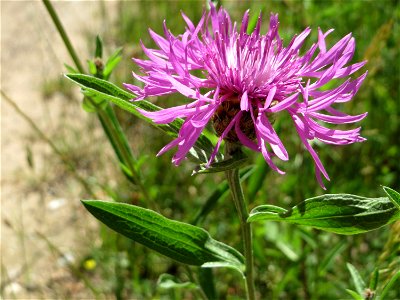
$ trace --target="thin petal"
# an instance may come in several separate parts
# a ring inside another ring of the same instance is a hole
[[[242,96],[240,102],[240,107],[242,111],[248,111],[249,109],[249,102],[247,94],[247,91],[245,91]]]

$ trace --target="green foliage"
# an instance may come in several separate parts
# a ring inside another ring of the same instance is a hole
[[[251,212],[248,221],[250,222],[262,220],[269,220],[282,221],[300,225],[304,225],[313,227],[323,230],[340,234],[357,234],[376,229],[400,219],[400,210],[388,197],[374,198],[367,198],[354,195],[342,194],[328,195],[330,194],[307,199],[288,210],[278,207],[270,205],[264,205],[254,208]]]
[[[156,124],[138,112],[137,108],[143,109],[147,111],[159,111],[161,108],[145,100],[137,101],[131,101],[135,96],[107,81],[83,74],[67,74],[66,77],[81,86],[83,89],[82,93],[87,96],[99,100],[109,100],[121,108],[139,118],[143,119],[172,136],[177,137],[179,130],[183,123],[183,119],[177,119],[168,124]],[[212,143],[209,140],[204,134],[201,134],[197,140],[194,147],[190,151],[191,156],[197,160],[204,163],[208,162],[208,157],[210,157],[213,149]],[[222,158],[222,154],[216,155],[216,161]]]
[[[345,193],[380,197],[379,183],[400,191],[399,136],[399,65],[394,62],[398,60],[400,37],[398,27],[399,8],[395,1],[313,1],[284,1],[260,2],[222,1],[222,5],[232,14],[232,19],[239,22],[243,12],[249,8],[252,27],[260,10],[264,13],[261,32],[267,31],[269,12],[279,13],[280,33],[286,46],[294,34],[309,26],[314,30],[306,42],[309,47],[317,38],[317,26],[324,31],[335,28],[327,41],[328,47],[351,31],[357,43],[353,62],[368,59],[366,67],[369,71],[367,78],[354,100],[343,105],[342,109],[351,115],[369,111],[368,117],[360,123],[367,142],[344,147],[315,144],[332,180],[325,185],[331,194]],[[254,226],[255,244],[254,248],[261,299],[347,299],[346,289],[353,288],[345,263],[349,261],[363,274],[372,274],[375,269],[379,270],[379,277],[370,284],[370,289],[376,290],[379,298],[381,291],[386,299],[398,299],[400,295],[396,286],[398,282],[399,230],[398,223],[357,236],[340,236],[306,227],[297,227],[285,222],[264,222]],[[229,200],[227,186],[220,174],[189,176],[194,168],[191,163],[184,163],[178,168],[171,167],[169,154],[155,159],[154,154],[170,140],[157,130],[150,129],[137,119],[136,105],[145,105],[144,109],[150,110],[156,106],[167,107],[188,102],[180,96],[153,98],[146,102],[128,102],[135,96],[106,82],[99,86],[96,79],[70,76],[84,87],[84,92],[95,99],[110,101],[122,109],[117,113],[137,159],[145,162],[139,166],[147,191],[156,199],[162,213],[172,219],[189,220],[208,229],[213,237],[239,248],[241,242],[233,205]],[[315,179],[313,163],[307,152],[302,148],[290,118],[282,114],[277,116],[274,125],[290,155],[290,162],[276,164],[287,172],[284,177],[270,170],[261,157],[248,152],[248,161],[255,164],[243,185],[252,207],[268,204],[264,210],[276,218],[289,207],[301,207],[301,202],[322,192]],[[162,34],[162,20],[165,19],[173,34],[180,34],[185,25],[178,13],[182,9],[194,22],[200,19],[204,2],[179,1],[158,2],[156,7],[149,1],[119,2],[119,20],[111,32],[113,36],[105,36],[103,54],[108,53],[107,45],[122,45],[124,50],[115,52],[106,63],[103,72],[104,78],[109,79],[108,69],[114,69],[112,81],[140,84],[130,73],[135,67],[130,57],[144,58],[138,40],[150,47],[155,46],[147,32],[148,26]],[[122,290],[126,298],[152,299],[159,298],[154,292],[158,276],[163,273],[188,275],[188,271],[142,247],[138,247],[107,229],[102,227],[102,244],[91,251],[99,264],[96,275],[101,278],[103,291],[107,294]],[[215,287],[221,298],[234,298],[240,291],[241,283],[229,272],[222,269],[217,271],[219,280]],[[112,197],[134,204],[142,199],[135,187],[119,182],[104,189]],[[398,201],[398,195],[384,188],[392,203],[375,199],[375,204],[393,207]],[[194,152],[198,162],[206,164],[208,155]],[[181,122],[171,128],[161,127],[175,137]],[[347,290],[356,299],[364,299],[358,292]],[[189,298],[180,291],[176,291],[177,299]],[[188,282],[187,277],[173,280],[178,283]],[[350,227],[353,232],[361,229],[352,223]],[[130,169],[123,165],[122,169],[131,177]],[[361,209],[368,212],[371,208],[363,203]],[[78,73],[74,68],[68,67],[68,73]],[[376,217],[377,225],[381,224],[382,220]],[[207,282],[203,290],[213,284]]]
[[[109,58],[106,63],[104,67],[103,75],[105,80],[108,80],[112,72],[121,60],[122,58],[122,48],[118,48]]]
[[[153,211],[136,206],[120,203],[107,202],[94,200],[86,200],[82,203],[95,217],[117,232],[158,252],[173,259],[185,264],[209,267],[214,267],[223,266],[233,268],[242,273],[243,267],[243,257],[239,252],[232,248],[211,238],[209,234],[204,230],[198,227],[184,223],[170,220]]]
[[[383,288],[383,289],[380,295],[380,299],[388,299],[386,298],[390,291],[395,288],[395,284],[399,281],[400,281],[400,271],[397,271],[395,275],[391,278]]]
[[[397,206],[398,209],[400,209],[400,194],[396,191],[388,187],[383,187],[384,190],[389,197],[392,201],[395,206]]]
[[[347,242],[344,240],[342,240],[333,247],[331,251],[329,251],[319,265],[318,272],[320,276],[321,276],[325,275],[327,270],[329,269],[336,258],[344,251],[347,246]]]
[[[365,291],[366,287],[366,285],[364,281],[361,276],[357,270],[352,264],[348,263],[347,262],[347,267],[351,275],[355,288],[359,295],[363,295]]]
[[[371,275],[369,286],[370,289],[372,290],[376,290],[377,286],[378,286],[379,276],[379,270],[377,269],[375,269],[373,273]]]
[[[95,58],[100,58],[100,60],[103,56],[103,44],[101,39],[100,36],[96,36],[96,43],[95,54]]]
[[[352,299],[359,300],[365,300],[361,295],[354,291],[349,289],[346,289],[346,291],[354,298]]]

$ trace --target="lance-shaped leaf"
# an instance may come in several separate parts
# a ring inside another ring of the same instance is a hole
[[[137,111],[137,107],[147,111],[156,111],[161,110],[161,108],[145,100],[137,101],[131,101],[136,96],[128,92],[107,81],[92,76],[81,74],[66,74],[65,76],[81,87],[84,95],[94,98],[110,101],[122,109],[148,122],[154,126],[162,130],[173,137],[177,137],[179,131],[184,121],[179,118],[168,124],[156,124]],[[201,133],[194,146],[189,152],[191,156],[201,163],[207,163],[210,156],[214,148],[213,144],[211,142],[204,134]],[[215,160],[217,162],[223,159],[222,154],[218,153]]]
[[[365,291],[366,287],[366,285],[359,272],[358,271],[352,264],[348,263],[346,265],[350,273],[357,292],[358,292],[359,295],[363,295]]]
[[[110,76],[112,72],[119,62],[121,61],[122,57],[121,52],[122,54],[122,48],[119,48],[110,56],[106,63],[104,67],[103,75],[105,80],[107,80]]]
[[[400,209],[400,193],[388,187],[384,186],[383,187],[383,188],[385,192],[395,205]]]
[[[123,203],[108,202],[95,200],[86,200],[82,203],[95,217],[112,229],[123,235],[164,255],[184,264],[201,266],[205,264],[208,268],[210,263],[220,266],[230,267],[242,272],[244,268],[243,263],[243,256],[235,249],[211,238],[208,232],[198,227],[189,224],[168,219],[153,211],[136,206]]]
[[[363,297],[356,292],[352,290],[348,289],[345,290],[352,296],[354,300],[365,300],[364,297]]]
[[[347,194],[329,194],[308,199],[302,202],[288,210],[267,205],[263,205],[255,208],[251,211],[248,221],[251,222],[261,220],[267,220],[282,221],[300,225],[304,225],[331,232],[349,235],[361,233],[376,229],[383,226],[400,219],[400,210],[388,197],[374,198],[368,198]]]

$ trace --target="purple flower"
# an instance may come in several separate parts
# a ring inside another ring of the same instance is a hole
[[[139,111],[145,116],[160,124],[166,124],[177,118],[186,119],[177,138],[161,149],[159,156],[177,145],[177,151],[172,160],[176,166],[183,160],[207,124],[211,121],[219,139],[212,155],[209,160],[209,164],[213,161],[223,139],[232,143],[239,143],[255,151],[261,152],[269,166],[279,173],[284,174],[272,161],[273,155],[284,161],[289,159],[288,153],[274,128],[271,120],[273,115],[283,111],[290,115],[300,138],[306,148],[314,159],[318,181],[323,188],[321,173],[329,180],[328,175],[317,154],[309,142],[315,139],[329,144],[342,145],[365,141],[360,135],[360,127],[352,130],[343,130],[333,129],[323,126],[321,122],[336,124],[352,123],[362,120],[368,113],[352,116],[343,113],[332,107],[335,103],[343,103],[351,100],[358,90],[368,72],[353,80],[347,77],[362,67],[365,62],[348,65],[355,51],[355,41],[351,34],[346,35],[330,49],[326,48],[325,39],[332,29],[324,33],[318,28],[318,42],[312,45],[304,55],[300,55],[300,49],[312,29],[308,28],[294,37],[285,48],[278,32],[278,16],[271,13],[269,29],[266,35],[260,35],[261,15],[253,32],[249,35],[247,31],[249,16],[248,11],[244,14],[240,30],[232,23],[227,11],[222,8],[217,11],[212,5],[210,12],[204,14],[196,27],[188,17],[181,13],[187,25],[184,34],[175,36],[168,30],[164,21],[164,38],[149,29],[151,36],[159,49],[148,49],[142,44],[143,50],[149,60],[133,59],[146,75],[142,76],[133,73],[134,77],[144,83],[143,88],[128,84],[124,86],[138,96],[135,100],[140,100],[147,97],[178,93],[190,98],[192,102],[155,112]],[[347,78],[343,82],[332,89],[331,81],[338,78]]]

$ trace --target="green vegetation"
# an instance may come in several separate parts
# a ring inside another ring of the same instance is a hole
[[[344,105],[342,110],[350,114],[358,114],[368,110],[369,115],[361,124],[366,142],[344,147],[335,147],[318,144],[318,152],[331,178],[326,184],[328,193],[345,193],[377,198],[384,196],[381,185],[400,191],[400,101],[399,88],[400,84],[399,55],[400,34],[398,22],[400,10],[396,1],[314,1],[285,1],[260,1],[248,3],[240,1],[221,1],[223,5],[239,24],[244,11],[249,8],[251,16],[262,11],[264,18],[262,31],[266,32],[270,12],[280,13],[280,33],[286,44],[293,35],[310,26],[313,30],[304,48],[317,41],[317,27],[325,31],[331,28],[336,29],[328,38],[329,46],[351,31],[357,43],[354,61],[367,60],[368,76],[354,100]],[[256,284],[262,299],[341,299],[364,292],[368,286],[373,291],[384,292],[386,299],[400,299],[400,291],[394,288],[400,264],[400,223],[396,222],[389,226],[370,232],[353,236],[344,236],[281,222],[266,222],[253,223]],[[65,153],[72,152],[64,158],[83,166],[82,159],[88,159],[87,175],[93,179],[87,182],[98,193],[112,199],[156,210],[167,218],[198,225],[206,229],[213,238],[237,249],[242,247],[239,232],[239,223],[222,173],[191,175],[196,165],[189,160],[176,167],[171,164],[172,151],[156,159],[155,154],[172,138],[138,118],[115,107],[115,113],[127,137],[134,160],[131,166],[119,165],[118,158],[114,158],[115,171],[110,164],[93,164],[93,157],[79,156],[77,145],[62,145]],[[100,299],[112,295],[117,299],[195,299],[206,296],[222,299],[239,299],[237,295],[243,295],[240,273],[225,268],[201,270],[179,264],[117,234],[104,226],[100,226],[101,243],[85,250],[78,265],[71,268],[73,275],[84,279],[85,285]],[[288,116],[278,115],[274,126],[288,150],[291,161],[277,165],[287,173],[283,176],[270,170],[262,158],[254,153],[246,152],[255,168],[242,174],[245,195],[251,208],[265,204],[286,208],[292,207],[304,200],[324,193],[315,179],[312,158],[303,148]],[[150,26],[155,32],[162,33],[162,22],[165,18],[168,26],[175,35],[183,31],[184,23],[179,13],[180,9],[193,20],[200,20],[204,6],[204,1],[123,1],[119,3],[119,19],[103,38],[104,55],[113,53],[117,47],[122,47],[122,58],[109,80],[120,87],[122,82],[136,82],[129,72],[136,67],[129,58],[143,56],[140,46],[140,39],[148,47],[154,46],[147,31]],[[147,100],[162,108],[186,102],[182,96],[173,96]],[[106,183],[98,174],[114,174],[120,167],[126,175],[116,177],[117,184]],[[109,153],[103,157],[101,151],[96,151],[96,162],[110,159]],[[47,96],[55,91],[47,82],[45,90]],[[146,190],[148,202],[143,200],[143,186]],[[95,111],[100,103],[85,109]],[[203,290],[191,285],[190,281],[196,282]],[[91,63],[92,73],[96,75],[96,66]],[[206,133],[207,137],[215,143],[215,137]],[[87,199],[93,196],[87,193],[80,198]],[[74,141],[84,144],[82,137]],[[94,143],[85,147],[101,147]],[[95,36],[90,40],[95,48]],[[60,82],[58,87],[68,92]]]

